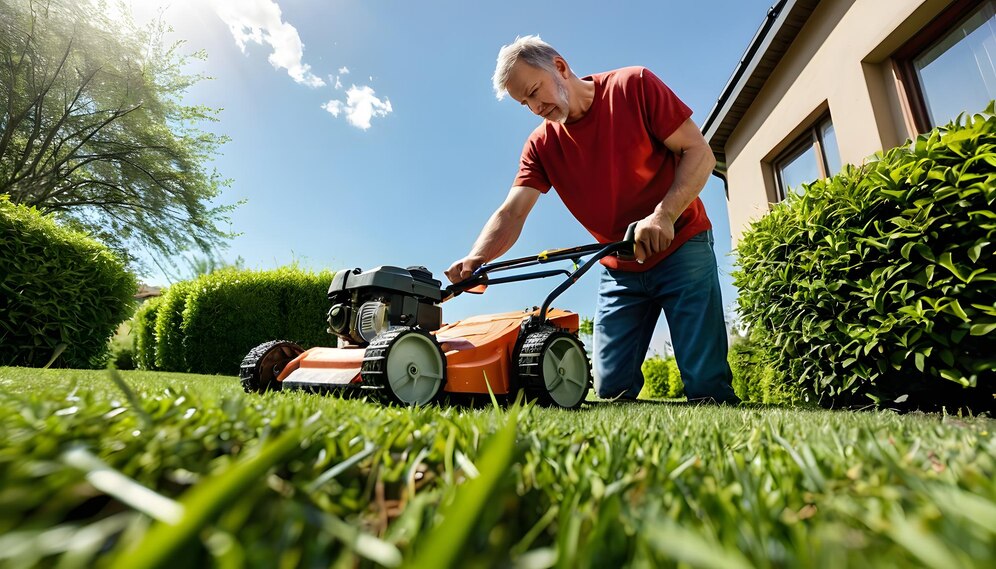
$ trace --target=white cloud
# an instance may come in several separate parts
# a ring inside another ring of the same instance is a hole
[[[267,60],[277,69],[286,69],[288,73],[296,82],[313,87],[325,86],[325,82],[310,72],[310,66],[302,62],[304,46],[295,27],[283,21],[280,8],[274,0],[211,0],[219,17],[228,25],[239,48],[245,53],[247,41],[262,45],[267,44],[274,49]]]
[[[371,87],[351,85],[346,93],[347,97],[345,103],[334,99],[321,106],[336,118],[344,112],[347,120],[350,124],[363,130],[369,129],[371,125],[371,119],[375,117],[383,117],[394,111],[390,102],[386,97],[383,101],[375,96],[375,92]]]
[[[337,91],[342,89],[342,84],[339,76],[335,77],[334,87]]]
[[[321,107],[326,110],[334,116],[332,117],[338,117],[342,111],[343,107],[343,103],[338,100],[330,100],[325,104]]]
[[[350,73],[350,71],[345,65],[338,70],[339,75],[345,75]]]

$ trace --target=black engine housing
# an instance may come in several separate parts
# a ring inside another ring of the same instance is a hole
[[[347,344],[366,346],[372,338],[365,338],[361,335],[360,308],[370,302],[381,302],[386,308],[384,327],[417,326],[427,331],[438,330],[441,325],[441,309],[438,305],[442,298],[441,282],[433,278],[431,272],[424,267],[416,266],[405,268],[390,266],[380,266],[363,272],[360,268],[336,273],[328,290],[328,297],[332,304],[328,314],[329,332],[335,334]]]

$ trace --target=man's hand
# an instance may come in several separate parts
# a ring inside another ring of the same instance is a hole
[[[643,263],[647,258],[667,249],[670,245],[674,238],[675,231],[672,217],[663,212],[657,210],[637,223],[635,235],[635,256],[638,263]]]
[[[449,269],[444,272],[451,283],[457,283],[465,280],[471,276],[475,270],[485,263],[485,257],[471,255],[453,263]]]

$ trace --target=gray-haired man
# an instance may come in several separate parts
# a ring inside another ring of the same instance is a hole
[[[477,267],[504,254],[516,242],[527,216],[541,194],[554,187],[572,214],[600,242],[620,241],[629,223],[636,221],[636,262],[607,257],[599,288],[594,331],[594,367],[596,392],[603,398],[635,398],[643,386],[641,365],[662,309],[670,325],[675,354],[689,400],[737,403],[726,358],[728,348],[710,223],[699,195],[716,162],[698,127],[690,119],[692,112],[662,81],[645,68],[630,67],[584,77],[575,76],[564,57],[537,36],[525,36],[500,50],[493,80],[498,99],[507,94],[545,120],[532,132],[523,149],[518,173],[503,204],[492,215],[467,256],[453,264],[445,273],[453,283],[468,278]]]

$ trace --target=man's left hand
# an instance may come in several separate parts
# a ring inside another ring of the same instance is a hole
[[[670,216],[660,211],[655,211],[637,223],[635,235],[635,255],[637,262],[642,263],[649,257],[665,250],[669,247],[674,238],[675,231],[673,222]]]

